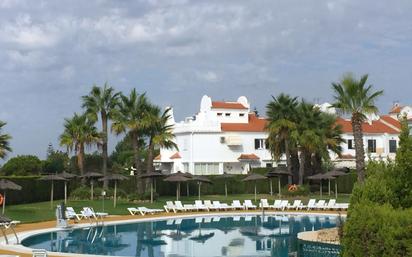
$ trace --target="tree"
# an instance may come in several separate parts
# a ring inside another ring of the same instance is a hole
[[[373,88],[372,85],[367,86],[365,85],[369,75],[364,75],[358,80],[351,74],[346,74],[339,83],[332,83],[332,87],[334,92],[334,97],[335,101],[331,106],[336,108],[341,112],[345,114],[351,115],[351,121],[355,144],[356,162],[356,167],[358,175],[358,181],[363,185],[365,178],[365,159],[362,124],[366,118],[366,115],[370,114],[374,114],[378,112],[378,109],[375,104],[376,99],[383,94],[383,91],[379,91],[373,92]]]
[[[266,129],[269,133],[268,138],[269,147],[274,159],[280,159],[281,155],[284,153],[286,157],[287,167],[289,172],[292,173],[291,148],[295,147],[295,142],[292,141],[291,134],[297,127],[297,109],[298,103],[296,97],[290,97],[289,95],[281,94],[279,96],[275,97],[272,96],[272,101],[267,104],[266,109],[267,109],[266,113],[269,122]]]
[[[147,172],[153,172],[154,170],[153,162],[154,156],[155,147],[161,147],[167,149],[178,149],[177,145],[175,144],[173,140],[175,136],[172,131],[172,125],[168,124],[168,120],[170,119],[170,108],[168,108],[163,112],[161,112],[159,107],[152,105],[150,105],[146,116],[144,125],[146,133],[149,138],[147,158]]]
[[[138,175],[142,174],[140,154],[139,153],[139,145],[138,143],[144,135],[144,125],[143,120],[147,114],[149,106],[149,102],[145,94],[138,94],[134,88],[128,96],[121,94],[119,103],[117,108],[113,115],[112,130],[117,134],[125,133],[130,135],[132,142],[133,149],[134,163]],[[140,181],[140,185],[138,188],[138,193],[143,193],[144,189],[143,182]]]
[[[4,159],[7,155],[7,152],[11,152],[12,150],[10,146],[9,141],[11,140],[11,136],[8,134],[3,134],[2,131],[3,127],[7,124],[5,122],[1,121],[0,122],[0,159]]]
[[[67,172],[68,165],[70,160],[69,159],[68,154],[62,151],[56,150],[55,151],[52,145],[53,144],[49,144],[47,151],[47,156],[46,160],[42,161],[43,165],[43,172],[46,173],[60,173],[64,171],[65,169]]]
[[[66,118],[64,124],[64,132],[60,136],[60,145],[66,146],[68,152],[74,151],[77,156],[77,164],[81,175],[85,174],[84,173],[84,163],[85,147],[89,147],[94,144],[100,143],[100,136],[95,126],[93,121],[88,118],[85,114],[80,115],[76,113],[71,119]]]
[[[12,158],[6,162],[2,168],[2,173],[7,176],[13,175],[17,176],[34,175],[39,175],[42,171],[42,164],[38,157],[31,155],[21,155]]]
[[[89,94],[82,97],[83,101],[82,107],[86,109],[86,113],[90,119],[96,122],[99,114],[102,126],[102,155],[103,161],[102,170],[104,175],[108,174],[107,173],[108,153],[108,120],[112,118],[113,112],[117,105],[119,96],[120,93],[115,93],[113,88],[109,87],[106,82],[103,88],[95,86],[93,86]],[[107,188],[108,182],[106,179],[104,182],[104,188]]]

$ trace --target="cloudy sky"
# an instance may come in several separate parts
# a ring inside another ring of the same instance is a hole
[[[201,96],[207,94],[216,100],[234,100],[241,95],[247,96],[255,107],[263,114],[265,105],[272,95],[284,92],[318,102],[331,101],[330,83],[339,79],[344,72],[352,71],[358,75],[369,72],[371,83],[377,88],[385,90],[385,95],[377,102],[382,112],[386,112],[394,101],[412,104],[411,66],[412,56],[412,1],[340,0],[333,1],[313,0],[201,0],[127,0],[117,1],[95,0],[64,1],[0,0],[0,119],[8,123],[6,129],[12,136],[13,156],[19,154],[36,154],[43,158],[49,141],[58,147],[57,137],[62,131],[63,118],[80,111],[80,97],[88,92],[94,83],[101,85],[106,81],[120,91],[127,92],[132,88],[148,94],[152,101],[162,106],[174,106],[176,119],[180,119],[198,111]]]

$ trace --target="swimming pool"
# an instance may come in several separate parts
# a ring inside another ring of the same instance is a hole
[[[300,248],[297,236],[297,232],[335,227],[338,219],[336,216],[270,215],[245,215],[241,216],[210,216],[187,218],[179,218],[154,221],[146,221],[133,223],[82,228],[38,234],[27,238],[22,241],[22,245],[32,248],[40,248],[55,252],[119,256],[166,257],[178,257],[191,256],[195,257],[208,256],[270,256],[275,257],[304,256],[298,252]],[[339,248],[335,252],[331,254],[330,252],[317,256],[338,257]]]

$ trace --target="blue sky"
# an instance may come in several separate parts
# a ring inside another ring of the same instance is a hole
[[[140,92],[147,92],[152,101],[162,106],[174,106],[176,119],[181,119],[198,111],[201,96],[207,94],[216,100],[234,100],[241,95],[246,95],[254,106],[264,114],[264,107],[272,95],[284,92],[318,102],[331,101],[330,83],[339,79],[343,73],[351,71],[358,75],[369,73],[371,83],[378,89],[384,89],[385,93],[378,103],[382,113],[387,111],[395,100],[411,105],[412,21],[412,1],[337,0],[333,1],[311,0],[230,0],[190,1],[186,0],[88,1],[48,1],[0,0],[0,119],[8,123],[6,131],[12,135],[13,156],[19,154],[34,154],[44,157],[48,143],[58,146],[57,138],[62,131],[63,119],[80,110],[80,97],[88,92],[93,84],[101,85],[106,81],[117,89],[126,93],[134,87]]]

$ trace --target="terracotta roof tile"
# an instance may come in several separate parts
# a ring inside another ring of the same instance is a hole
[[[387,123],[394,127],[400,131],[401,129],[401,124],[398,119],[391,117],[393,116],[387,115],[383,115],[379,117],[382,118],[380,119]]]
[[[397,105],[393,106],[389,113],[390,114],[397,114],[401,112],[402,107],[400,105]]]
[[[399,131],[398,131],[391,127],[385,124],[382,121],[378,120],[374,120],[370,125],[367,121],[362,124],[363,133],[378,134],[384,133],[393,134],[399,134]],[[352,125],[350,120],[348,120],[341,118],[337,118],[337,124],[341,125],[342,127],[342,131],[345,133],[352,133]]]
[[[170,159],[178,159],[182,158],[179,153],[180,152],[177,152],[171,156]]]
[[[266,123],[267,125],[267,120],[262,118],[256,117],[256,115],[254,114],[249,114],[249,122],[247,123],[221,123],[221,130],[224,131],[228,131],[257,132],[261,132],[265,131]]]
[[[213,101],[212,104],[212,108],[225,109],[249,109],[242,104],[237,102],[229,102]]]
[[[237,159],[240,160],[258,160],[260,159],[257,155],[253,154],[241,154],[239,158]]]

